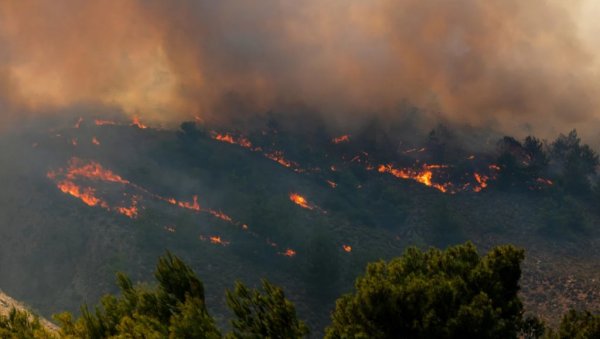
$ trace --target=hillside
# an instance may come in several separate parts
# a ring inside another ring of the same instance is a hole
[[[256,122],[240,129],[226,130],[217,126],[187,123],[178,130],[147,128],[142,123],[86,117],[53,128],[31,128],[4,138],[0,148],[2,177],[7,179],[0,193],[0,235],[4,241],[0,251],[0,287],[46,316],[64,309],[75,311],[82,302],[95,303],[101,294],[115,290],[114,272],[125,271],[137,281],[150,281],[155,259],[168,248],[191,264],[205,283],[208,304],[220,322],[226,317],[222,292],[238,279],[255,286],[263,276],[282,286],[313,329],[323,327],[336,297],[351,289],[355,277],[362,272],[367,262],[399,256],[407,246],[444,246],[470,240],[484,250],[498,244],[512,243],[527,249],[522,286],[526,307],[554,323],[568,307],[600,308],[600,215],[591,196],[561,190],[553,177],[534,177],[532,181],[506,176],[497,163],[496,137],[487,145],[467,146],[486,131],[449,137],[438,128],[437,139],[429,134],[402,139],[409,127],[402,126],[396,131],[373,124],[348,134],[328,130],[318,122],[305,120],[299,129],[272,120]]]

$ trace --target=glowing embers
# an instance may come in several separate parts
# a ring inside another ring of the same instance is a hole
[[[290,248],[287,248],[285,251],[277,253],[283,256],[290,257],[294,257],[296,255],[296,251]]]
[[[207,236],[201,235],[200,234],[199,239],[203,241],[207,241],[211,243],[212,244],[218,245],[225,246],[229,245],[231,243],[229,241],[225,241],[221,236]]]
[[[333,138],[332,141],[332,143],[336,144],[345,143],[350,141],[350,135],[341,135],[341,136]]]
[[[343,251],[348,253],[352,252],[352,247],[349,245],[344,245],[346,244],[342,245],[342,247]]]

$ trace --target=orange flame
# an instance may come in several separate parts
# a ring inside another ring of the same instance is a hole
[[[99,140],[95,137],[92,138],[92,143],[97,146],[101,145],[100,144]]]
[[[208,212],[215,217],[228,222],[232,222],[232,218],[225,214],[220,211],[210,210]]]
[[[228,245],[229,243],[229,242],[222,240],[223,239],[219,236],[213,236],[209,237],[211,243],[214,244],[218,244],[224,246]]]
[[[75,123],[74,128],[79,129],[81,125],[82,121],[83,123],[83,118],[81,117],[79,117],[77,122]]]
[[[285,250],[286,251],[280,253],[281,255],[289,257],[294,257],[296,255],[296,251],[295,251],[292,249],[289,248]]]
[[[487,182],[489,179],[489,177],[475,172],[474,175],[475,179],[479,185],[480,186],[476,186],[473,190],[476,192],[479,192],[484,189],[488,186]]]
[[[338,185],[338,184],[330,180],[326,180],[327,184],[332,188],[336,188]]]
[[[201,209],[199,204],[197,195],[194,195],[193,197],[193,201],[192,203],[180,201],[177,203],[180,207],[196,211],[200,211]],[[175,201],[174,198],[173,201]]]
[[[390,164],[384,165],[383,164],[378,167],[378,172],[383,173],[388,173],[398,178],[404,179],[408,179],[416,181],[427,186],[435,188],[442,192],[447,192],[449,184],[440,184],[432,182],[433,174],[431,170],[432,169],[446,168],[446,165],[439,165],[435,164],[431,165],[424,165],[422,171],[418,171],[411,169],[403,168],[399,169],[395,168]]]
[[[352,247],[349,245],[342,245],[342,247],[344,251],[349,253],[350,252],[352,251]]]
[[[277,162],[285,167],[289,168],[293,166],[294,166],[298,165],[284,158],[283,152],[279,151],[275,151],[271,153],[265,153],[265,157]]]
[[[77,146],[78,142],[77,143],[77,138],[73,138],[71,139],[71,143],[73,146]]]
[[[334,144],[338,144],[351,141],[350,140],[350,135],[341,135],[343,136],[336,137],[332,139],[332,141]]]
[[[224,134],[220,134],[212,131],[213,139],[224,142],[241,146],[245,148],[252,148],[252,143],[246,138],[242,136],[238,138],[236,138],[230,134],[228,133]]]
[[[132,121],[131,125],[136,127],[140,129],[144,129],[148,128],[147,126],[142,123],[141,122],[137,116],[134,116],[132,120]]]
[[[132,203],[130,207],[118,207],[117,206],[116,211],[132,219],[135,219],[138,215],[138,210],[137,205],[139,198],[138,196],[134,196],[132,199]]]
[[[129,181],[124,179],[118,175],[109,170],[104,168],[99,164],[93,161],[85,164],[84,165],[83,161],[77,158],[71,158],[69,167],[67,171],[66,177],[72,180],[77,177],[82,177],[93,180],[99,180],[103,181],[119,183],[124,184],[130,184]]]
[[[57,187],[64,193],[68,194],[79,199],[87,205],[90,206],[94,206],[98,205],[106,208],[108,205],[103,201],[95,196],[95,190],[92,188],[82,188],[70,181],[64,180],[57,183]]]
[[[314,208],[313,207],[309,205],[308,201],[302,196],[296,193],[290,193],[289,197],[291,201],[300,206],[306,209],[312,210]]]

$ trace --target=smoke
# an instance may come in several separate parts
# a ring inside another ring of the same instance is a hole
[[[402,102],[408,102],[421,108],[423,115],[458,123],[489,127],[517,134],[530,132],[547,135],[578,127],[584,136],[592,135],[591,126],[598,121],[600,83],[595,50],[581,32],[582,18],[589,17],[586,24],[597,16],[581,14],[582,9],[590,9],[589,2],[549,0],[515,0],[493,1],[392,0],[216,1],[44,1],[24,0],[0,2],[0,107],[4,122],[18,116],[35,116],[41,112],[61,112],[67,107],[81,104],[113,107],[158,122],[173,122],[196,116],[206,119],[224,121],[246,115],[300,106],[321,112],[330,121],[349,123],[373,114],[386,118],[401,114]]]

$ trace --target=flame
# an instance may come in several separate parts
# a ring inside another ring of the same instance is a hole
[[[213,139],[219,141],[228,143],[238,145],[245,148],[252,148],[252,143],[246,138],[244,136],[236,137],[228,133],[222,134],[212,131],[211,134]],[[260,150],[258,149],[251,149],[254,150]]]
[[[140,129],[144,129],[148,128],[147,126],[142,123],[141,122],[137,116],[134,116],[131,123],[131,126],[134,126]]]
[[[284,251],[285,252],[280,252],[281,255],[289,257],[294,257],[296,255],[296,251],[295,251],[292,249],[289,248]]]
[[[89,187],[85,188],[81,188],[73,182],[68,180],[64,180],[57,183],[57,187],[64,193],[68,194],[79,199],[84,203],[89,206],[100,206],[108,209],[108,204],[95,196],[95,190]]]
[[[102,165],[92,161],[87,163],[83,163],[82,159],[76,158],[72,158],[69,163],[69,167],[67,169],[66,177],[72,180],[78,177],[83,177],[91,180],[95,180],[111,182],[125,184],[130,184],[130,182],[124,179],[120,176],[107,169],[103,168]]]
[[[332,141],[334,144],[338,144],[348,142],[350,141],[350,135],[341,135],[343,136],[336,137],[332,139]]]
[[[342,245],[342,247],[344,251],[349,253],[350,252],[352,251],[352,247],[349,245]]]
[[[326,180],[327,184],[332,188],[336,188],[338,185],[338,184],[330,180]]]
[[[393,167],[392,164],[383,165],[383,164],[378,167],[378,172],[383,173],[388,173],[398,178],[404,179],[408,179],[416,181],[427,186],[435,188],[442,192],[447,192],[450,184],[446,183],[444,184],[440,184],[432,182],[433,173],[432,173],[431,169],[446,168],[446,165],[424,165],[422,170],[419,171],[411,169],[403,168],[398,169]]]
[[[489,169],[497,171],[500,171],[501,169],[498,165],[494,164],[491,164],[487,167],[489,167]]]
[[[77,138],[73,138],[71,139],[71,143],[73,146],[77,146],[78,142],[77,143]]]
[[[92,139],[92,144],[97,145],[95,146],[99,146],[101,144],[98,139],[94,136]]]
[[[200,211],[201,210],[200,206],[198,202],[198,196],[196,195],[193,196],[193,201],[192,203],[181,201],[177,202],[177,205],[183,208],[192,210],[196,211]],[[169,202],[173,201],[176,202],[175,199],[169,199]]]
[[[223,239],[219,236],[212,236],[210,237],[209,238],[211,243],[213,244],[217,244],[225,246],[229,244],[229,242],[222,240]]]
[[[289,197],[291,201],[300,206],[306,209],[312,210],[314,208],[313,207],[309,205],[308,201],[302,196],[296,193],[290,193]]]

